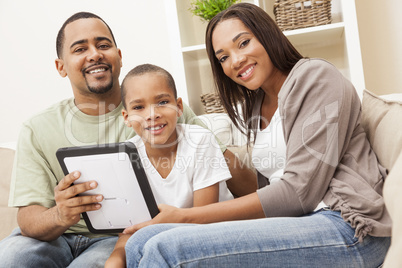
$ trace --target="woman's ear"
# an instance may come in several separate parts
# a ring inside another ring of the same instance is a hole
[[[126,110],[124,109],[122,109],[122,115],[124,119],[124,123],[125,123],[127,127],[132,127],[132,125],[128,119],[128,114]]]
[[[181,98],[177,98],[177,116],[180,117],[183,113],[183,103]]]

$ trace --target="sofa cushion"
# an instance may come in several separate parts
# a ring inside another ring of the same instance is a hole
[[[363,91],[362,110],[362,125],[366,132],[369,140],[374,151],[377,155],[379,161],[385,168],[390,169],[396,160],[402,149],[402,94],[393,95],[400,100],[390,100],[383,97],[379,97],[367,90]]]
[[[208,129],[212,131],[219,140],[219,141],[225,145],[229,145],[233,144],[233,138],[230,118],[228,117],[226,113],[209,113],[211,114],[206,114],[198,116],[199,119],[201,119]]]
[[[8,207],[8,202],[10,186],[11,175],[15,151],[11,149],[5,148],[0,148],[0,212],[1,218],[0,239],[2,239],[10,234],[12,230],[17,226],[17,208],[12,208]]]

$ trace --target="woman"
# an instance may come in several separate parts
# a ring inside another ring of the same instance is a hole
[[[184,266],[241,267],[293,266],[312,267],[376,267],[381,266],[390,243],[391,223],[381,194],[386,171],[379,165],[360,124],[360,101],[352,85],[329,63],[323,60],[303,58],[290,43],[269,16],[260,8],[251,4],[236,4],[214,17],[208,25],[206,36],[207,51],[220,97],[231,119],[239,128],[246,127],[249,143],[253,132],[256,137],[253,143],[253,164],[268,157],[270,151],[275,150],[276,157],[285,156],[284,167],[258,165],[260,189],[255,193],[237,199],[196,208],[180,209],[167,206],[160,206],[161,213],[150,222],[129,228],[128,233],[149,224],[167,222],[196,223],[218,223],[203,225],[162,224],[149,226],[136,232],[126,244],[128,266],[161,267]],[[275,181],[271,178],[279,175],[280,179]],[[279,127],[272,127],[273,121]],[[272,131],[264,132],[270,126]]]

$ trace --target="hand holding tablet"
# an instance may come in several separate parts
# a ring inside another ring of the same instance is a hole
[[[82,214],[89,230],[94,233],[113,233],[123,231],[126,227],[149,220],[159,213],[156,203],[136,149],[132,143],[124,143],[120,143],[90,146],[62,148],[55,152],[63,171],[66,175],[76,170],[81,173],[80,178],[76,180],[75,184],[82,183],[88,181],[97,181],[98,185],[95,189],[86,192],[81,195],[103,195],[103,200],[99,203],[103,206],[98,211],[89,211]]]

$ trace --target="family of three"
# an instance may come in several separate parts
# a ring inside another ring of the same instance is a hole
[[[0,243],[1,267],[276,267],[380,267],[390,245],[391,221],[382,197],[382,188],[386,173],[371,148],[360,122],[360,101],[352,84],[332,65],[324,60],[303,57],[292,45],[265,11],[253,4],[239,3],[218,14],[207,24],[206,47],[218,93],[232,122],[247,135],[257,175],[240,164],[235,156],[223,146],[212,146],[213,136],[177,95],[174,81],[169,72],[155,65],[143,64],[131,69],[120,86],[119,79],[122,57],[110,28],[101,18],[91,13],[81,12],[69,17],[58,33],[56,66],[60,75],[70,79],[74,97],[56,104],[24,123],[18,140],[9,204],[18,208],[18,228]],[[126,228],[122,234],[99,236],[89,233],[80,216],[82,212],[99,210],[103,195],[76,196],[97,186],[96,180],[81,184],[72,184],[80,175],[79,171],[64,176],[54,154],[61,147],[115,142],[132,141],[139,149],[141,160],[149,163],[146,172],[161,212],[152,220]],[[189,165],[185,170],[177,169],[176,162],[179,158],[198,154],[223,160],[227,165],[211,168]],[[257,165],[272,152],[285,160],[283,166]],[[158,164],[160,159],[165,159],[164,166]]]

